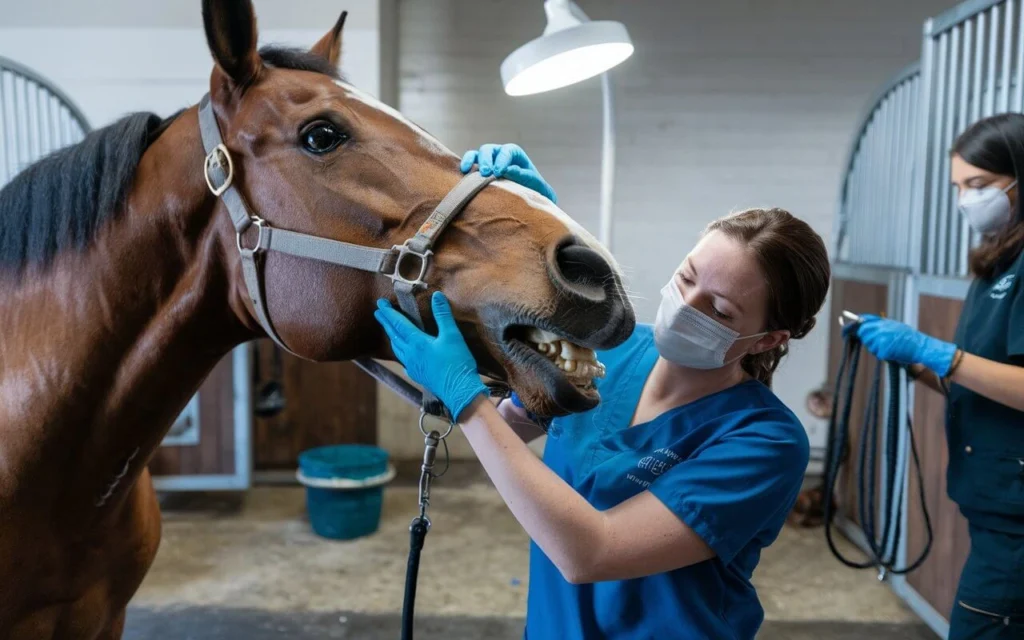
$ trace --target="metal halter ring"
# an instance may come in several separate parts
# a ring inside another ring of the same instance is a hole
[[[266,221],[257,216],[252,216],[251,219],[252,226],[255,226],[258,230],[258,234],[256,243],[252,249],[248,249],[242,246],[242,231],[236,232],[236,245],[240,253],[248,251],[255,253],[263,249],[264,232],[264,228],[267,227]]]
[[[429,434],[424,425],[425,418],[428,414],[425,410],[421,408],[418,423],[420,431],[426,438]],[[452,431],[455,424],[455,420],[449,420],[449,423],[445,432],[439,436],[439,440],[443,440],[449,436]]]
[[[431,259],[433,252],[428,249],[421,253],[409,246],[408,241],[400,245],[393,246],[392,250],[398,252],[393,272],[386,275],[394,282],[402,282],[414,288],[426,287],[427,284],[425,280],[426,273],[429,268]],[[420,260],[419,272],[415,279],[411,280],[402,275],[402,269],[403,261],[408,256],[414,256]]]
[[[212,149],[207,155],[204,162],[204,176],[209,189],[217,197],[221,196],[232,184],[234,171],[232,158],[225,145],[221,143]],[[211,169],[216,168],[226,168],[227,175],[223,183],[216,187],[213,184],[211,177]]]

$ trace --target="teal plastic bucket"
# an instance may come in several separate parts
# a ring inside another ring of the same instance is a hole
[[[384,486],[395,476],[395,469],[390,465],[387,450],[367,445],[332,445],[307,450],[299,455],[298,481],[306,487],[307,510],[314,532],[322,537],[338,540],[348,540],[372,534],[379,528]]]

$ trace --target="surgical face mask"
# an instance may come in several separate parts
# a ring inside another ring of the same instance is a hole
[[[1008,225],[1012,218],[1012,206],[1007,192],[1018,183],[1015,181],[1003,189],[996,187],[986,187],[978,189],[966,189],[962,192],[958,205],[961,212],[967,219],[971,227],[977,232],[984,235],[998,232]]]
[[[686,303],[675,282],[671,280],[662,290],[662,301],[657,314],[654,329],[656,347],[662,357],[678,365],[689,368],[707,370],[723,367],[740,358],[735,358],[728,363],[725,362],[725,355],[737,340],[764,336],[767,332],[743,336],[718,322]]]

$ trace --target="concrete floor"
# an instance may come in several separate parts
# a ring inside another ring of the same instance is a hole
[[[396,485],[387,488],[380,532],[353,542],[331,542],[313,535],[306,520],[303,490],[295,487],[257,488],[242,496],[171,496],[164,500],[164,538],[155,564],[132,604],[125,639],[175,638],[198,640],[217,638],[363,638],[370,640],[397,638],[410,522],[415,510],[416,488]],[[447,477],[436,483],[430,512],[434,523],[423,554],[417,603],[418,638],[521,638],[528,581],[528,539],[491,486]],[[754,579],[767,616],[759,640],[935,638],[874,574],[845,569],[829,555],[820,530],[786,529],[775,545],[766,550]]]

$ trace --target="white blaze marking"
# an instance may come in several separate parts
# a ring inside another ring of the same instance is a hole
[[[580,239],[583,243],[603,257],[612,268],[615,273],[621,277],[621,271],[617,262],[610,252],[594,236],[571,217],[548,199],[529,189],[509,180],[500,180],[492,183],[491,186],[503,189],[519,196],[535,209],[542,211],[552,216],[566,226],[571,233]]]
[[[425,148],[440,155],[459,157],[435,138],[395,109],[353,86],[340,81],[334,82],[344,90],[349,98],[356,100],[387,115],[412,130],[420,139],[420,144]]]

